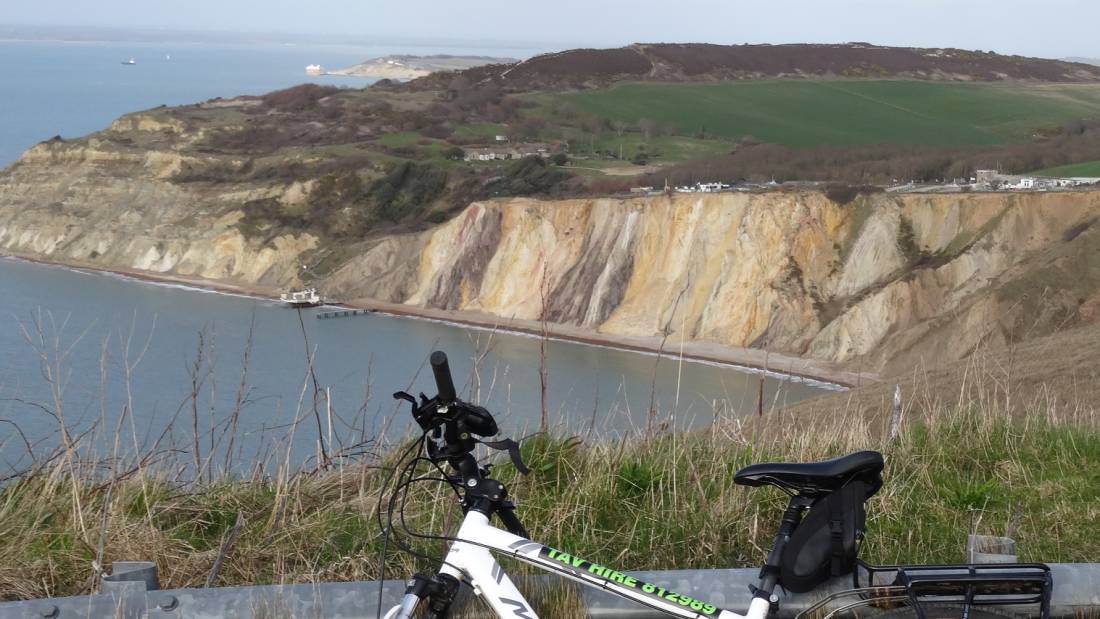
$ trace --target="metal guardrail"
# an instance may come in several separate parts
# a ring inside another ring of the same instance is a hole
[[[112,574],[103,578],[99,595],[0,603],[0,619],[138,618],[239,619],[311,618],[376,619],[379,584],[375,582],[324,583],[193,589],[158,590],[155,565],[148,562],[115,562]],[[748,608],[751,597],[748,586],[759,578],[757,569],[719,569],[636,572],[632,574],[651,582],[733,610]],[[1050,564],[1054,582],[1051,612],[1054,617],[1095,616],[1100,610],[1100,564]],[[648,619],[665,615],[598,590],[585,587],[578,590],[589,616],[600,618]],[[779,617],[792,617],[825,596],[851,588],[851,578],[840,578],[808,594],[789,594],[781,596]],[[386,581],[383,585],[383,612],[399,601],[405,586],[404,581]],[[517,578],[521,587],[547,586],[553,577],[536,576],[527,579]]]

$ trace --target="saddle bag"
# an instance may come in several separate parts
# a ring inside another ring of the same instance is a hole
[[[855,568],[859,543],[863,538],[866,520],[865,501],[875,492],[864,481],[852,480],[840,488],[815,501],[792,535],[784,548],[780,558],[780,583],[786,590],[796,593],[808,592],[830,578],[851,573]]]

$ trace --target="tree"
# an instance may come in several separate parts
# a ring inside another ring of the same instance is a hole
[[[627,123],[617,120],[612,123],[612,126],[618,136],[621,137],[625,131],[627,127]]]
[[[514,124],[509,132],[509,137],[516,141],[521,141],[525,139],[533,139],[539,136],[546,126],[546,120],[537,116],[530,116]]]
[[[445,149],[442,154],[446,159],[451,160],[461,160],[465,158],[465,150],[457,146],[452,146]]]
[[[563,166],[567,164],[569,160],[567,155],[563,152],[554,153],[550,158],[551,163],[558,166]]]
[[[657,131],[659,127],[657,122],[651,119],[645,118],[638,119],[638,128],[642,133],[645,141],[647,142],[651,141],[652,134]]]
[[[447,98],[450,100],[455,100],[464,97],[470,89],[472,84],[468,78],[462,75],[458,75],[449,82],[447,89]]]

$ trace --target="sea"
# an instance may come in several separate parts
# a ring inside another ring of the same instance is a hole
[[[125,113],[165,105],[179,105],[244,94],[257,95],[307,82],[353,88],[367,86],[373,79],[341,76],[306,76],[305,66],[316,63],[327,69],[344,68],[374,57],[396,54],[443,54],[525,58],[544,50],[540,48],[507,46],[481,47],[450,43],[436,45],[412,44],[363,45],[245,44],[121,42],[23,41],[0,41],[0,66],[4,67],[0,81],[0,168],[11,163],[28,147],[58,135],[64,138],[78,137],[107,127],[112,120]],[[122,63],[134,59],[134,65]]]
[[[434,393],[427,357],[434,349],[447,351],[462,396],[486,406],[498,416],[503,434],[525,437],[546,423],[559,433],[593,437],[699,428],[756,412],[762,389],[766,408],[786,406],[835,387],[780,375],[764,375],[727,365],[680,360],[673,350],[660,356],[419,319],[376,314],[319,321],[317,309],[294,311],[272,301],[0,257],[0,480],[44,458],[65,441],[78,445],[85,458],[146,457],[170,467],[246,473],[366,457],[412,431],[408,407],[392,399],[395,391]],[[16,41],[0,43],[0,63],[7,77],[0,83],[0,167],[12,163],[25,148],[58,134],[69,139],[103,128],[123,112],[268,91],[308,81],[357,88],[370,84],[368,79],[305,76],[304,66],[315,63],[334,69],[392,53],[442,53],[526,57],[540,50],[438,46],[353,47]]]

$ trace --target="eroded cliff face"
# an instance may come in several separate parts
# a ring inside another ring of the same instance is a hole
[[[551,321],[613,334],[680,338],[796,354],[872,370],[890,370],[963,357],[981,345],[1001,345],[1100,318],[1100,225],[1100,193],[906,195],[872,194],[842,206],[815,191],[748,194],[682,194],[649,198],[542,201],[515,199],[472,204],[458,216],[431,230],[338,244],[302,232],[253,240],[241,232],[242,204],[259,199],[301,201],[310,189],[291,182],[234,189],[170,181],[187,160],[178,150],[128,152],[99,147],[95,138],[77,145],[45,143],[28,152],[18,164],[0,174],[0,251],[29,254],[60,261],[284,287],[302,284],[302,265],[329,264],[318,284],[331,297],[349,300],[364,297],[416,306],[477,311],[508,318]],[[126,126],[119,131],[172,132],[178,128]]]
[[[238,228],[241,204],[255,198],[293,196],[293,187],[277,187],[230,193],[211,192],[209,187],[170,182],[187,158],[173,151],[122,152],[114,148],[102,148],[94,137],[85,144],[43,143],[29,150],[17,164],[0,174],[0,252],[28,254],[60,262],[77,263],[245,283],[292,285],[298,282],[298,257],[316,247],[319,240],[310,235],[283,235],[261,242],[248,240]],[[166,131],[166,127],[148,126],[145,131]]]
[[[1000,345],[1094,319],[1100,285],[1100,233],[1091,226],[1100,213],[1100,193],[911,195],[874,194],[840,206],[817,192],[776,194],[703,194],[637,199],[608,199],[547,202],[516,200],[474,204],[461,215],[427,235],[415,277],[416,290],[390,298],[414,305],[479,311],[502,316],[580,325],[610,334],[672,336],[742,347],[760,347],[875,369],[899,369],[918,362],[961,358],[982,344]]]

